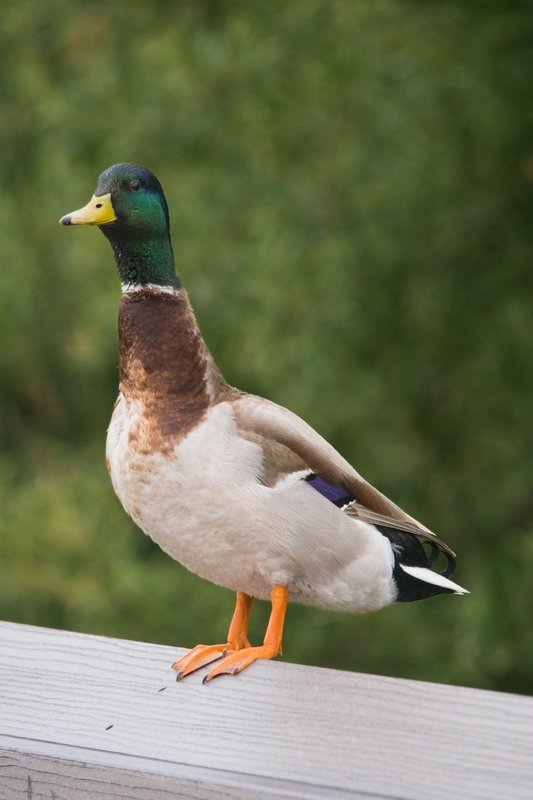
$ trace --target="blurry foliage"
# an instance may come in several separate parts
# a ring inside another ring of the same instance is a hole
[[[137,531],[115,500],[103,463],[105,430],[117,387],[116,321],[118,285],[109,247],[97,230],[61,230],[56,218],[88,200],[100,171],[116,161],[134,160],[152,168],[163,182],[171,210],[176,255],[208,344],[230,382],[288,405],[318,428],[373,482],[446,539],[460,554],[457,580],[473,592],[468,598],[442,597],[357,618],[293,606],[288,613],[284,657],[309,663],[526,692],[533,692],[533,580],[531,405],[532,388],[531,59],[533,20],[530,3],[303,0],[292,2],[120,2],[7,0],[0,30],[0,179],[0,299],[0,437],[0,618],[182,645],[218,640],[225,632],[234,599],[229,592],[201,581],[165,556]],[[261,637],[268,607],[257,604],[252,633]]]

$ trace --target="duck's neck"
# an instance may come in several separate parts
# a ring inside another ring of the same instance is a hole
[[[170,440],[183,435],[201,421],[213,399],[210,389],[213,371],[218,373],[203,341],[185,291],[145,287],[122,294],[119,315],[120,365],[120,389],[126,400],[140,404],[143,415],[158,432],[159,439]]]
[[[120,230],[115,226],[102,226],[101,230],[108,239],[112,247],[120,278],[123,286],[140,286],[153,285],[173,287],[177,289],[181,286],[181,282],[175,271],[175,263],[170,234],[158,235],[139,238],[128,234],[124,229]]]

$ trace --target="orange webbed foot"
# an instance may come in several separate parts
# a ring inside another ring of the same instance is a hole
[[[233,652],[251,647],[247,637],[248,625],[252,602],[252,598],[243,592],[238,592],[235,609],[228,633],[228,640],[225,644],[205,645],[198,645],[189,651],[171,666],[177,673],[176,680],[181,680],[189,674]]]
[[[281,646],[283,627],[288,598],[288,588],[283,586],[275,586],[271,593],[272,610],[263,645],[258,647],[252,647],[248,646],[227,654],[208,674],[204,679],[203,684],[222,674],[238,674],[255,661],[259,659],[269,660],[281,653]]]
[[[199,644],[189,651],[181,658],[172,665],[172,669],[177,672],[176,679],[178,681],[182,679],[187,675],[196,670],[211,663],[216,660],[224,657],[228,653],[230,646],[228,642],[224,644],[206,645]]]
[[[264,659],[268,660],[273,658],[279,654],[279,650],[272,646],[265,645],[256,647],[248,647],[225,655],[220,662],[207,674],[203,680],[204,685],[215,677],[224,674],[236,675],[258,659]]]
[[[252,647],[247,637],[248,624],[252,601],[250,596],[241,592],[237,593],[237,603],[228,634],[228,640],[225,644],[207,645],[198,645],[171,666],[177,671],[177,680],[180,680],[192,672],[218,659],[222,659],[220,663],[211,670],[202,682],[206,683],[222,674],[237,674],[258,659],[271,659],[281,653],[281,646],[283,627],[288,598],[288,589],[284,586],[275,586],[271,593],[272,609],[263,645],[258,647]]]

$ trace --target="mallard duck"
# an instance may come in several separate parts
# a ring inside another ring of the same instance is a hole
[[[236,674],[258,659],[271,659],[281,652],[283,626],[288,600],[335,611],[366,613],[396,602],[417,600],[443,593],[463,594],[467,591],[450,579],[455,569],[454,553],[446,544],[366,481],[335,449],[297,415],[271,401],[233,388],[225,381],[202,338],[186,292],[176,272],[170,234],[168,208],[161,185],[153,173],[132,163],[114,165],[100,175],[94,195],[86,206],[61,218],[62,225],[98,225],[111,244],[122,286],[119,314],[120,388],[108,431],[106,456],[113,487],[127,513],[166,553],[203,578],[236,592],[236,606],[225,642],[195,647],[172,665],[179,679],[217,659],[204,681],[222,674]],[[270,599],[272,610],[262,646],[252,647],[248,639],[248,624],[253,598]],[[436,567],[437,557],[447,565],[439,572]]]

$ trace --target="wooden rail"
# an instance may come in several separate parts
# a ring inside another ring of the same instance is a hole
[[[205,687],[199,673],[178,684],[168,666],[180,651],[173,648],[0,622],[0,800],[130,800],[170,800],[176,798],[257,800],[265,798],[350,798],[380,800],[533,799],[533,698],[301,666],[282,662],[259,663],[237,678],[223,676]]]

